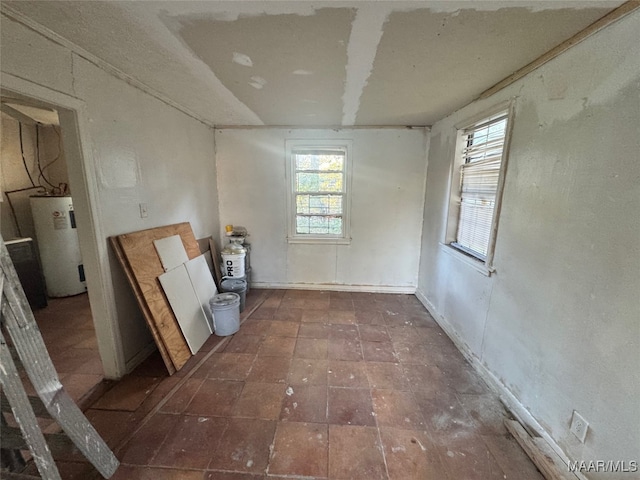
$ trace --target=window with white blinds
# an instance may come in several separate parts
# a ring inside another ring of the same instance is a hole
[[[486,260],[491,240],[491,235],[502,166],[508,119],[508,111],[504,111],[483,120],[463,130],[461,141],[463,142],[460,177],[460,206],[456,237],[452,245],[484,261]]]

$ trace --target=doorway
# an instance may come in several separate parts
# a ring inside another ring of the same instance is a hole
[[[73,194],[73,215],[76,222],[83,267],[88,292],[66,298],[55,299],[49,303],[54,307],[50,316],[58,319],[71,311],[75,312],[76,320],[83,329],[95,331],[94,338],[83,337],[76,344],[76,348],[85,348],[100,353],[97,362],[89,361],[91,373],[86,375],[94,375],[99,366],[106,379],[117,379],[126,373],[111,279],[107,238],[102,232],[100,217],[98,213],[98,196],[95,169],[86,129],[88,122],[83,101],[8,74],[3,74],[0,95],[4,102],[25,106],[57,113],[59,125],[49,133],[55,138],[60,134],[61,153],[64,157],[68,181],[52,175],[53,166],[49,166],[41,160],[40,166],[34,167],[36,174],[32,177],[37,192],[42,182],[51,193],[60,194],[66,191]],[[20,230],[23,235],[26,228],[22,223]],[[49,161],[57,156],[54,150]],[[2,223],[8,218],[3,214]],[[54,327],[56,322],[49,318]],[[31,179],[26,188],[31,186]]]
[[[50,355],[63,385],[74,400],[81,404],[103,381],[103,373],[84,276],[70,188],[58,112],[14,99],[2,97],[0,101],[1,119],[1,183],[3,200],[0,204],[0,228]]]

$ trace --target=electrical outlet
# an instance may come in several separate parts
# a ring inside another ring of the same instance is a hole
[[[148,212],[147,205],[146,203],[141,203],[139,204],[140,214],[140,218],[145,218],[148,216]]]
[[[580,442],[584,443],[588,428],[589,424],[578,412],[574,410],[573,413],[570,430],[580,441]]]

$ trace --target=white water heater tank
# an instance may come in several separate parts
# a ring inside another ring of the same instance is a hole
[[[72,200],[72,196],[31,196],[30,201],[36,235],[47,291],[49,297],[64,297],[86,292],[86,284],[78,238]]]

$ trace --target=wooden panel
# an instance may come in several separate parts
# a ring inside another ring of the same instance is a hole
[[[159,278],[161,284],[180,326],[182,332],[192,353],[196,354],[206,341],[212,332],[200,302],[193,287],[185,264],[180,266],[163,274]]]
[[[213,262],[213,266],[214,278],[216,285],[219,291],[221,288],[221,280],[222,282],[220,267],[220,258],[217,251],[215,244],[211,238],[209,242],[210,251],[212,256]]]
[[[110,241],[114,251],[121,265],[132,288],[137,301],[156,344],[169,374],[172,375],[177,370],[161,337],[153,317],[138,285],[132,271],[128,261],[125,256],[117,237],[110,237]]]
[[[157,278],[165,272],[152,241],[179,234],[190,260],[200,255],[199,247],[189,223],[181,223],[117,236],[118,241],[127,260],[139,289],[141,295],[144,299],[160,337],[174,366],[178,371],[190,359],[191,352]]]
[[[533,462],[542,473],[547,480],[577,480],[577,476],[573,473],[569,471],[567,466],[551,448],[547,442],[541,437],[531,437],[522,426],[519,422],[512,420],[505,420],[505,426]]]

